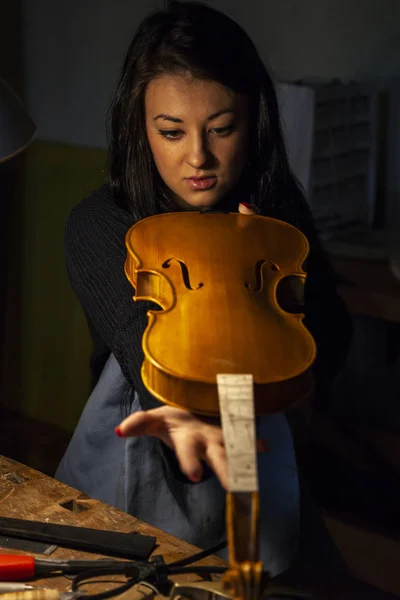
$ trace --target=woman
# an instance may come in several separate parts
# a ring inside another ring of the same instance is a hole
[[[109,122],[110,142],[109,182],[73,209],[66,227],[65,250],[70,281],[86,315],[95,347],[91,363],[95,386],[57,474],[61,480],[192,543],[204,547],[220,542],[224,537],[224,507],[226,480],[226,464],[221,429],[217,424],[158,403],[146,390],[139,375],[143,357],[141,341],[151,303],[133,303],[132,289],[124,274],[125,234],[134,222],[147,216],[168,211],[211,209],[252,212],[273,216],[296,225],[307,235],[311,246],[305,295],[306,323],[319,346],[314,377],[323,385],[335,375],[345,360],[350,334],[349,318],[336,293],[333,277],[316,237],[308,207],[288,164],[273,83],[247,34],[225,15],[198,3],[171,3],[168,9],[153,14],[140,25],[129,49],[111,106]],[[298,546],[301,501],[291,435],[284,415],[264,417],[258,424],[258,438],[268,441],[270,451],[258,454],[262,508],[261,525],[261,557],[267,570],[275,575],[288,567]],[[125,441],[116,438],[114,428]]]

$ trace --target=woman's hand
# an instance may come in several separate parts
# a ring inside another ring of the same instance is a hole
[[[185,410],[168,406],[162,407],[136,413],[129,416],[117,427],[116,432],[120,437],[147,435],[155,436],[168,446],[175,451],[181,469],[186,476],[194,482],[199,482],[203,476],[202,460],[207,462],[218,478],[225,490],[228,486],[227,469],[227,464],[222,431],[220,426],[208,423]]]

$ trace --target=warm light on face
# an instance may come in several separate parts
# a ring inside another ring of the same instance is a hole
[[[248,141],[248,106],[245,98],[216,83],[183,76],[164,75],[150,82],[147,88],[145,98],[146,127],[147,135],[156,166],[162,179],[175,196],[180,206],[185,209],[196,209],[213,206],[233,188],[240,178],[246,162]]]

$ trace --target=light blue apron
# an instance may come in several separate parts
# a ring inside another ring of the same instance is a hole
[[[157,440],[149,436],[121,439],[116,436],[114,429],[128,414],[141,410],[139,399],[123,375],[115,357],[111,355],[95,388],[86,405],[68,448],[57,470],[56,478],[96,499],[109,504],[200,548],[207,548],[225,539],[225,493],[215,475],[197,484],[174,481],[174,487],[178,489],[181,502],[177,502],[171,483],[164,474]],[[282,572],[290,566],[299,547],[300,525],[300,496],[298,475],[291,433],[285,417],[281,414],[264,416],[257,423],[257,438],[268,441],[270,452],[258,454],[258,463],[261,507],[260,526],[260,557],[271,576]],[[323,544],[332,555],[329,538],[315,516],[314,522],[305,525],[311,536],[314,556],[320,558]],[[219,555],[227,559],[226,549]]]

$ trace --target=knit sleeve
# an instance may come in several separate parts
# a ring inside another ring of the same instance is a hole
[[[67,269],[71,285],[85,313],[91,328],[94,328],[110,351],[114,354],[124,375],[137,391],[144,407],[159,406],[159,402],[146,390],[141,378],[141,366],[143,361],[142,338],[147,322],[146,314],[149,308],[157,308],[148,302],[134,303],[133,298],[134,291],[124,272],[124,265],[126,257],[125,236],[132,223],[127,214],[120,210],[110,202],[105,202],[100,198],[90,198],[82,202],[72,211],[66,224],[64,242]]]

